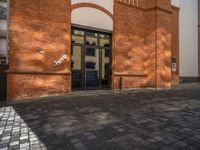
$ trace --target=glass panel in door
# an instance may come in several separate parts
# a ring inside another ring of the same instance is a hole
[[[102,54],[101,61],[102,59],[101,64],[101,87],[104,88],[108,88],[110,83],[110,49],[104,49],[106,48],[102,49]]]
[[[99,49],[91,47],[86,47],[85,50],[85,87],[86,89],[90,89],[90,88],[92,89],[99,88]]]
[[[82,62],[81,64],[82,58],[81,60],[82,56],[81,58],[82,54],[82,50],[81,46],[72,46],[72,52],[71,50],[72,59],[71,57],[72,62],[71,60],[72,77],[72,87],[76,89],[77,88],[81,88],[82,82]]]

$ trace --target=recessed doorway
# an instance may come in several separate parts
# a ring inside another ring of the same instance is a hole
[[[76,28],[72,27],[72,40],[71,59],[72,81],[72,89],[75,90],[84,90],[103,89],[110,88],[111,86],[111,54],[112,56],[111,49],[111,33],[97,31],[88,29]]]

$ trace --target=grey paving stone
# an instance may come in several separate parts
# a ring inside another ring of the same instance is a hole
[[[96,139],[96,136],[94,135],[90,135],[86,137],[90,140]]]
[[[20,150],[20,146],[19,145],[15,145],[13,146],[9,146],[9,150]]]
[[[27,136],[22,136],[21,135],[20,140],[24,140],[30,138]]]
[[[122,128],[118,128],[117,130],[118,132],[122,132],[126,131],[126,130]]]
[[[40,150],[41,149],[40,145],[31,145],[30,148],[32,150]]]
[[[163,90],[136,90],[124,91],[116,93],[112,91],[102,91],[106,93],[103,95],[101,91],[79,92],[80,96],[75,93],[70,95],[48,98],[40,98],[42,100],[16,103],[5,103],[0,106],[0,148],[7,148],[15,150],[21,149],[46,150],[60,150],[64,149],[71,150],[135,150],[180,150],[189,149],[200,150],[200,103],[199,99],[200,95],[200,83],[197,84],[185,84],[171,89]]]
[[[10,147],[11,146],[19,145],[19,141],[14,141],[10,143]]]
[[[80,148],[85,146],[81,143],[74,143],[74,145],[76,148]]]
[[[163,138],[159,136],[154,137],[154,139],[158,141],[164,140],[163,139]]]
[[[143,139],[139,137],[135,137],[137,138],[134,138],[134,142],[135,141],[139,142],[143,140]]]
[[[176,143],[182,147],[186,147],[187,145],[187,144],[181,141],[179,141]]]
[[[70,142],[74,144],[77,143],[81,142],[77,139],[71,139]]]
[[[0,148],[2,149],[3,148],[7,148],[8,147],[8,143],[3,143],[5,144],[0,144]]]
[[[146,140],[151,143],[153,143],[158,142],[154,139],[153,138]]]

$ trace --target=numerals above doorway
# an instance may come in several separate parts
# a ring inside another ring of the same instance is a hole
[[[117,0],[117,1],[130,5],[138,7],[139,5],[139,0]]]

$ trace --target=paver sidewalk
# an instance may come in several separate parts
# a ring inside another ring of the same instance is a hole
[[[108,92],[104,94],[100,92],[92,92],[84,94],[79,93],[69,96],[46,98],[43,100],[18,103],[0,103],[0,150],[7,149],[11,149],[15,150],[20,149],[31,149],[36,150],[41,149],[60,150],[58,149],[73,150],[160,150],[191,150],[200,150],[200,84],[184,84],[177,88],[157,91],[153,90],[139,90],[125,91],[120,93]]]

